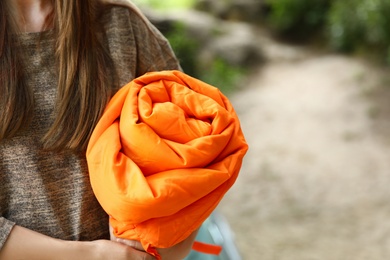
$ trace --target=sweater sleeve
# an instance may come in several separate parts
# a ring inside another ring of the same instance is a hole
[[[134,37],[137,59],[137,67],[136,76],[140,76],[147,72],[153,71],[170,70],[181,70],[180,65],[173,51],[169,42],[162,34],[143,14],[130,10],[130,19],[132,20]]]
[[[3,217],[0,217],[0,250],[1,250],[7,239],[12,229],[15,224],[11,221],[8,220]]]
[[[105,31],[108,42],[108,47],[116,69],[121,85],[123,85],[135,78],[144,75],[146,72],[168,70],[181,70],[180,64],[173,51],[169,42],[155,26],[146,18],[144,14],[130,6],[112,4],[107,7],[105,19]]]
[[[125,7],[128,11],[127,16],[128,21],[126,22],[127,26],[125,30],[125,34],[120,41],[124,41],[124,38],[128,38],[127,46],[130,48],[136,48],[128,51],[132,53],[135,51],[136,57],[136,72],[133,76],[137,77],[142,75],[147,72],[153,71],[170,70],[182,70],[182,69],[168,41],[163,35],[149,20],[136,5],[135,5],[129,0],[100,0],[103,2],[110,5]],[[116,31],[122,30],[120,28],[116,27]],[[118,23],[119,27],[124,24]]]

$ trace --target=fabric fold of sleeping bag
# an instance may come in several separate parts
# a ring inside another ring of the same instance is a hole
[[[163,71],[148,73],[132,81],[118,91],[110,101],[101,119],[94,130],[87,149],[87,159],[92,188],[99,202],[110,217],[110,222],[113,227],[115,236],[140,241],[147,252],[155,252],[154,248],[168,248],[182,241],[195,231],[212,212],[237,178],[243,159],[248,147],[241,129],[239,120],[230,102],[218,89],[179,71]]]

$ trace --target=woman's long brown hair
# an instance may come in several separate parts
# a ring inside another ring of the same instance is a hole
[[[53,0],[54,9],[51,20],[54,24],[54,28],[57,35],[56,51],[58,74],[58,88],[54,122],[42,140],[44,148],[52,150],[70,149],[76,151],[85,150],[90,136],[106,105],[112,93],[113,86],[116,82],[113,62],[103,43],[103,34],[98,31],[101,27],[98,22],[99,10],[101,10],[100,2],[95,0]],[[1,14],[0,27],[0,46],[1,56],[0,70],[1,74],[0,91],[5,94],[0,97],[1,108],[0,113],[0,140],[13,135],[25,126],[30,121],[33,101],[31,90],[24,84],[22,66],[18,66],[20,59],[12,47],[11,33],[8,25],[5,6],[0,2]]]
[[[12,48],[14,41],[12,35],[15,28],[14,24],[8,16],[10,9],[6,1],[0,1],[0,94],[0,140],[6,137],[13,135],[24,126],[28,124],[31,119],[31,115],[33,108],[33,101],[32,90],[24,83],[21,58],[17,54],[16,48]]]

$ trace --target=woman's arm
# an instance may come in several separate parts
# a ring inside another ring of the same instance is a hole
[[[111,259],[122,260],[135,260],[139,259],[146,260],[151,260],[156,258],[143,252],[121,243],[107,240],[98,240],[89,242],[71,241],[66,241],[52,238],[36,232],[19,226],[14,226],[9,236],[0,252],[0,260],[17,259],[41,260],[62,259],[70,259],[75,260],[79,259],[88,260]]]
[[[181,260],[185,258],[190,252],[192,248],[192,246],[195,240],[198,230],[194,232],[187,238],[183,241],[170,248],[158,249],[157,250],[162,257],[163,260],[167,259],[172,260]]]

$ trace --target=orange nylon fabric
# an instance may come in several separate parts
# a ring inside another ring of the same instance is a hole
[[[182,241],[201,226],[202,222],[212,213],[224,195],[236,180],[245,154],[248,148],[240,126],[239,120],[230,102],[218,89],[178,71],[149,72],[134,80],[119,90],[109,103],[101,119],[94,130],[87,151],[87,159],[92,187],[97,198],[104,209],[110,216],[110,222],[117,237],[140,241],[147,252],[155,254],[155,248],[165,248],[170,247]]]

